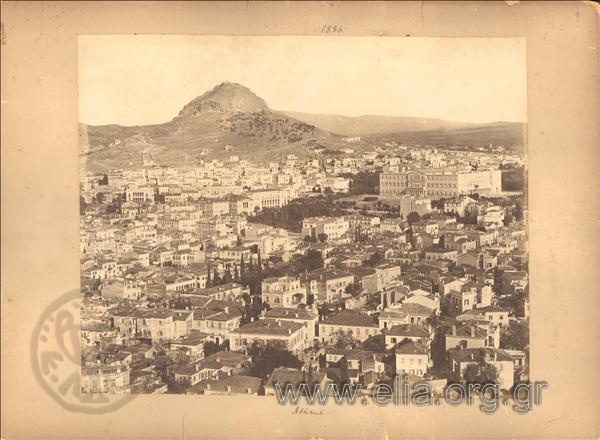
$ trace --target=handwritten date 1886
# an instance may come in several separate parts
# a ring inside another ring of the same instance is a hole
[[[340,25],[324,25],[322,29],[322,33],[343,33],[343,27]]]

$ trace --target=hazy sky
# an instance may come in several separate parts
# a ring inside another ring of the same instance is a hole
[[[369,114],[424,117],[473,122],[508,121],[526,121],[526,57],[525,40],[516,38],[428,38],[396,37],[264,37],[89,35],[78,39],[80,121],[93,125],[113,123],[128,125],[159,123],[172,119],[186,103],[224,81],[240,82],[263,98],[272,109],[347,115]]]

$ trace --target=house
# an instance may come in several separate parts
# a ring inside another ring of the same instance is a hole
[[[186,394],[193,394],[216,395],[222,394],[231,395],[258,395],[260,389],[262,384],[262,379],[256,377],[241,375],[227,375],[213,379],[209,379],[201,381],[186,391]]]
[[[226,215],[230,213],[230,203],[228,200],[212,199],[203,199],[198,202],[198,207],[201,211],[204,217],[212,217]]]
[[[174,337],[178,338],[187,334],[192,330],[193,326],[193,312],[189,311],[181,310],[182,311],[176,310],[178,311],[173,311],[174,333]]]
[[[401,276],[401,267],[387,264],[385,265],[381,265],[374,268],[374,273],[370,275],[367,275],[362,278],[362,283],[363,289],[369,293],[375,293],[381,290],[389,283],[397,279]]]
[[[306,326],[306,332],[307,344],[311,344],[314,339],[316,338],[318,329],[318,314],[310,309],[292,308],[276,308],[263,312],[263,318],[295,322],[303,324]]]
[[[487,330],[473,322],[469,322],[461,325],[454,324],[446,328],[444,335],[445,335],[445,350],[447,351],[457,347],[466,349],[490,347],[494,347],[497,346],[496,341],[493,334],[489,335]]]
[[[95,352],[97,351],[86,351],[82,359],[81,384],[82,392],[87,393],[130,393],[130,367],[133,357],[131,353],[119,350],[117,345],[109,345],[115,350]]]
[[[348,233],[356,239],[360,237],[365,237],[370,238],[379,232],[380,219],[379,217],[358,215],[350,215],[345,217],[349,225],[348,229]]]
[[[409,323],[414,324],[422,324],[430,317],[434,314],[434,310],[420,304],[412,303],[404,303],[400,305],[400,308],[398,309],[407,314],[407,318]]]
[[[439,230],[449,227],[451,225],[456,225],[456,219],[454,216],[450,216],[438,213],[434,213],[430,216],[429,221],[437,222]]]
[[[197,220],[197,224],[198,238],[202,239],[207,238],[224,237],[230,235],[232,235],[235,240],[237,233],[244,228],[245,220],[243,220],[233,216],[221,216],[219,217],[210,217]]]
[[[175,380],[179,382],[187,382],[192,386],[203,380],[214,379],[218,379],[220,374],[230,375],[241,374],[246,371],[251,362],[251,357],[244,354],[228,351],[219,351],[203,359],[194,361],[186,365],[176,368],[174,372]]]
[[[114,393],[118,394],[130,392],[130,368],[128,364],[119,362],[106,364],[100,362],[96,365],[90,366],[82,366],[80,382],[82,393]]]
[[[153,309],[146,309],[138,316],[137,321],[138,333],[141,338],[149,339],[153,342],[164,340],[169,340],[176,337],[174,319],[175,313],[169,310],[162,308],[155,308]]]
[[[341,177],[328,177],[323,181],[322,188],[324,191],[329,190],[335,193],[341,193],[348,192],[350,183],[350,179]]]
[[[194,330],[191,331],[191,332],[171,342],[171,349],[181,349],[187,354],[192,357],[200,358],[204,357],[204,344],[211,339],[209,334]]]
[[[380,232],[390,232],[396,234],[400,234],[404,232],[404,227],[406,223],[404,220],[396,218],[391,218],[387,219],[380,220]]]
[[[391,327],[385,335],[385,343],[387,347],[400,343],[405,339],[409,339],[415,342],[422,342],[427,346],[429,346],[433,338],[433,332],[430,326],[426,326],[414,324],[402,324]]]
[[[249,293],[249,289],[240,284],[233,282],[232,282],[208,288],[203,289],[196,292],[197,294],[204,295],[208,296],[217,300],[233,300],[241,296],[245,293]]]
[[[338,377],[342,379],[347,379],[349,383],[353,385],[364,381],[364,376],[374,372],[377,378],[385,373],[384,353],[376,353],[372,351],[356,349],[351,350],[334,347],[327,347],[325,350],[325,365],[330,373],[335,371],[334,377]],[[370,384],[370,380],[366,380]]]
[[[265,258],[279,258],[285,261],[289,258],[289,253],[293,250],[296,245],[296,241],[284,229],[274,229],[269,232],[260,235],[251,241],[247,242],[246,245],[258,247],[258,252]]]
[[[442,296],[446,296],[452,291],[460,291],[461,287],[466,281],[453,277],[442,277],[439,283],[439,291]]]
[[[126,299],[136,299],[140,298],[142,291],[141,287],[138,283],[133,281],[117,280],[113,280],[108,283],[102,287],[101,292],[103,298],[113,298],[125,300]]]
[[[174,251],[164,246],[160,246],[152,250],[150,254],[151,262],[158,265],[162,267],[164,266],[168,266],[172,265]]]
[[[489,226],[498,227],[502,226],[505,214],[504,212],[504,208],[500,206],[490,206],[485,208],[483,213],[477,216],[477,224],[481,226]]]
[[[470,250],[458,256],[456,261],[458,265],[464,265],[486,270],[494,268],[498,265],[498,260],[497,256],[490,252],[486,251],[480,251]]]
[[[472,309],[476,307],[477,299],[477,291],[469,288],[462,289],[459,291],[454,291],[450,292],[450,301],[452,312],[456,315],[460,314],[468,310]],[[470,286],[474,283],[470,283],[464,286]]]
[[[471,349],[449,349],[450,367],[452,373],[462,380],[464,380],[464,375],[469,365],[484,365],[489,364],[494,366],[498,373],[498,381],[500,388],[508,390],[512,388],[514,384],[514,373],[515,369],[514,360],[506,351],[494,348],[475,348]]]
[[[433,313],[438,314],[440,309],[440,306],[438,297],[420,289],[410,292],[408,297],[403,300],[403,304],[418,304],[431,309]]]
[[[332,245],[325,242],[326,243],[318,242],[309,242],[308,245],[308,251],[313,250],[319,252],[324,260],[327,259],[332,252],[335,247]]]
[[[238,328],[240,325],[243,315],[239,308],[226,306],[223,310],[206,317],[205,322],[205,330],[221,340],[229,339],[231,332]]]
[[[319,269],[310,272],[306,278],[307,293],[314,295],[315,301],[320,302],[330,302],[341,298],[346,295],[346,287],[354,283],[355,278],[352,273],[326,269]]]
[[[206,275],[203,275],[203,279],[199,279],[191,274],[180,274],[176,273],[165,276],[164,281],[166,290],[169,291],[182,292],[204,286],[206,285]]]
[[[97,356],[102,362],[126,361],[129,365],[136,364],[148,365],[150,360],[154,359],[156,352],[155,348],[149,345],[138,343],[139,344],[129,345],[111,344],[105,345]],[[85,365],[93,366],[93,365],[86,363]]]
[[[322,390],[326,390],[328,380],[326,374],[321,372],[307,371],[302,371],[290,368],[282,367],[274,369],[269,376],[264,386],[265,396],[276,396],[275,384],[280,386],[283,393],[288,384],[297,390],[300,384],[305,383],[310,387],[320,386]]]
[[[367,304],[368,300],[369,299],[367,295],[360,295],[360,294],[357,296],[349,297],[344,300],[344,309],[355,310],[361,310]]]
[[[203,380],[212,379],[217,379],[220,374],[230,375],[244,373],[250,365],[252,358],[244,354],[230,351],[218,351],[203,359],[194,361],[181,367],[175,368],[175,380],[179,382],[188,381],[190,385],[194,385]]]
[[[469,264],[467,263],[463,263],[461,259],[461,255],[471,251],[475,250],[477,246],[477,242],[474,240],[466,238],[460,238],[456,240],[448,243],[445,243],[445,247],[452,249],[457,251],[458,255],[457,264]]]
[[[480,248],[491,245],[495,239],[495,232],[485,232],[478,230],[465,231],[467,238],[475,240],[477,242],[477,246]]]
[[[247,262],[251,257],[251,252],[249,247],[241,245],[230,248],[220,249],[218,252],[218,257],[224,259],[231,259],[239,262],[243,259]]]
[[[209,299],[198,304],[198,309],[193,310],[193,328],[200,331],[210,334],[216,343],[220,343],[224,340],[229,339],[231,332],[239,327],[243,316],[243,306],[234,302]],[[196,295],[189,295],[193,305]],[[206,298],[203,295],[198,298]]]
[[[262,319],[242,325],[230,333],[230,348],[235,351],[244,350],[256,343],[262,346],[274,346],[291,351],[300,351],[304,349],[308,346],[307,329],[306,324],[287,320],[271,319]]]
[[[250,214],[254,213],[254,210],[256,206],[253,199],[242,195],[232,195],[229,199],[229,212],[231,215]]]
[[[520,294],[524,292],[528,284],[528,276],[527,272],[523,271],[509,270],[503,270],[500,281],[500,291],[504,294],[514,294],[512,293]]]
[[[109,325],[108,323],[100,321],[86,320],[82,319],[81,324],[81,341],[89,346],[100,346],[109,342],[115,342],[119,339],[117,330]]]
[[[259,209],[281,207],[286,205],[292,197],[288,190],[281,188],[272,188],[268,189],[252,190],[244,194],[252,200],[255,206],[261,208]]]
[[[444,212],[449,213],[456,213],[463,218],[465,214],[465,208],[470,204],[476,201],[467,196],[458,197],[444,200],[443,209],[444,207]]]
[[[511,310],[495,306],[488,306],[468,311],[462,315],[458,316],[457,315],[457,319],[466,320],[474,319],[485,320],[490,322],[499,327],[508,327],[509,323],[509,314]]]
[[[199,262],[205,262],[205,253],[202,251],[194,251],[190,249],[184,249],[173,252],[171,260],[173,266],[182,267],[186,267],[194,263]]]
[[[370,228],[376,226],[380,225],[380,219],[379,217],[359,215],[350,215],[345,217],[345,219],[348,220],[350,230],[355,231],[356,229],[365,230]]]
[[[350,372],[354,370],[358,371],[361,376],[371,371],[379,374],[383,374],[385,370],[384,355],[383,353],[374,353],[373,351],[365,350],[348,350],[344,357],[347,362],[348,371]]]
[[[280,307],[293,307],[306,303],[306,288],[300,284],[300,278],[294,277],[287,276],[283,277],[269,277],[263,280],[261,284],[262,297],[262,301],[273,308]]]
[[[397,346],[395,351],[396,367],[396,375],[402,375],[406,374],[415,375],[421,377],[426,374],[430,364],[430,352],[428,347],[420,341],[415,342],[414,340],[406,339]]]
[[[372,336],[374,336],[380,333],[379,326],[375,318],[352,310],[344,310],[336,314],[328,317],[319,323],[319,337],[323,343],[334,343],[336,339],[336,333],[340,331],[351,332],[353,338],[361,342]]]
[[[142,308],[117,310],[112,313],[113,324],[120,336],[130,338],[138,338],[148,339],[152,342],[173,339],[175,335],[174,312],[163,308],[144,309]]]
[[[383,310],[378,317],[379,329],[386,329],[391,328],[398,325],[405,324],[409,324],[409,317],[407,313],[403,311],[399,310]]]
[[[437,235],[439,231],[439,226],[437,222],[433,221],[424,220],[420,220],[412,224],[411,228],[415,234],[420,234]]]
[[[433,245],[435,246],[430,246],[425,249],[425,260],[439,260],[443,259],[452,261],[456,262],[457,260],[458,254],[456,250]]]
[[[470,309],[487,307],[492,304],[493,292],[491,286],[484,283],[469,282],[462,285],[459,291],[451,291],[449,296],[452,313],[459,315]]]
[[[125,191],[125,200],[128,202],[132,201],[140,203],[149,202],[154,202],[155,196],[155,188],[150,186],[132,186],[127,187]]]
[[[348,220],[342,217],[311,217],[309,218],[305,218],[302,223],[302,230],[301,234],[302,238],[308,237],[317,238],[323,234],[329,239],[339,239],[348,231],[350,226]]]
[[[405,298],[406,298],[410,289],[403,282],[398,280],[389,283],[379,292],[380,298],[380,303],[381,307],[385,310],[390,306],[400,302]]]

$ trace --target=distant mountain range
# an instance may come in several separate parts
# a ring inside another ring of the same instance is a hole
[[[520,149],[524,146],[525,124],[517,122],[470,123],[424,118],[368,115],[358,116],[347,116],[323,114],[315,114],[286,111],[286,115],[328,131],[350,137],[362,136],[368,139],[383,139],[404,142],[439,146],[458,145],[470,147],[489,146],[489,144],[505,146],[509,149]]]
[[[380,139],[434,142],[443,144],[453,139],[467,139],[471,142],[489,144],[488,139],[493,139],[493,143],[519,148],[523,143],[523,124],[504,123],[490,124],[470,124],[432,119],[378,116],[364,116],[354,117],[275,111],[270,109],[266,102],[246,87],[236,83],[224,82],[191,101],[169,122],[144,126],[131,126],[109,125],[95,126],[80,124],[81,169],[97,172],[110,169],[142,166],[142,153],[149,153],[159,165],[183,166],[196,164],[201,160],[228,157],[232,155],[256,161],[278,161],[287,154],[295,154],[298,158],[317,157],[316,149],[336,149],[346,145],[345,137],[365,136],[358,144],[353,144],[354,149],[372,149]]]
[[[507,150],[512,151],[523,152],[526,141],[526,124],[517,122],[494,122],[481,124],[472,124],[468,126],[452,128],[439,128],[420,131],[412,131],[389,133],[377,136],[378,140],[387,140],[418,145],[431,145],[439,147],[461,146],[468,148],[473,148],[493,146],[502,146]]]
[[[287,111],[282,112],[291,117],[318,127],[325,130],[347,136],[354,136],[377,135],[404,132],[415,132],[432,130],[437,129],[454,129],[470,127],[478,124],[455,122],[437,119],[431,119],[411,117],[381,116],[375,115],[347,116],[324,114],[316,114]]]

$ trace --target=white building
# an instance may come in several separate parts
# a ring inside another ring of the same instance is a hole
[[[349,221],[342,217],[311,217],[303,220],[302,227],[302,237],[311,237],[318,238],[320,234],[325,234],[328,239],[337,239],[343,236],[349,230]]]

